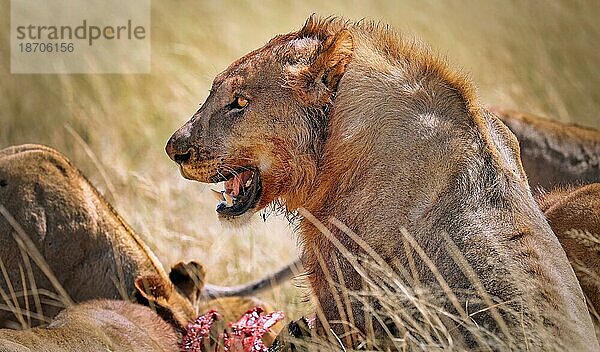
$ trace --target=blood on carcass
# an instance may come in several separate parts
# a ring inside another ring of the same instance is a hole
[[[265,311],[260,307],[254,307],[243,314],[241,318],[235,323],[229,323],[229,329],[219,334],[217,341],[208,341],[205,339],[210,339],[210,332],[214,322],[222,318],[218,312],[212,310],[199,317],[193,322],[188,325],[182,339],[181,346],[181,352],[201,352],[203,346],[214,346],[214,351],[233,352],[264,352],[268,351],[268,347],[264,343],[262,338],[276,323],[284,318],[284,314],[279,311],[263,315],[260,315]]]

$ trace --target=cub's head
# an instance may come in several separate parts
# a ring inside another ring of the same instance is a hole
[[[351,59],[354,48],[353,38],[342,22],[330,21],[325,22],[310,18],[300,31],[276,37],[263,47],[248,54],[235,62],[215,78],[209,96],[192,118],[171,136],[165,149],[170,158],[179,164],[182,175],[187,178],[207,183],[225,182],[225,190],[216,193],[220,201],[216,209],[221,218],[231,219],[256,212],[278,198],[284,200],[307,180],[319,157],[326,136],[327,124],[327,111],[331,108],[339,82]]]

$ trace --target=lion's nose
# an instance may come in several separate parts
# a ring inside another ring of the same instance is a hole
[[[186,162],[191,158],[193,151],[194,150],[190,149],[187,152],[183,153],[175,153],[172,158],[176,163],[181,164],[185,163]]]
[[[188,161],[192,158],[194,152],[192,148],[187,145],[184,145],[176,140],[174,134],[168,142],[165,149],[169,157],[174,161],[179,164],[184,163]]]

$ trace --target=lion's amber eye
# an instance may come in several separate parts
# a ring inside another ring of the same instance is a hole
[[[247,106],[248,104],[248,100],[242,97],[237,97],[236,100],[236,104],[239,108],[243,108]]]
[[[245,98],[240,96],[236,96],[233,101],[229,104],[227,105],[227,109],[231,111],[234,110],[240,110],[245,108],[249,103],[249,101]]]

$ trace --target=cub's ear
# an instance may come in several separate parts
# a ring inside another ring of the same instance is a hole
[[[161,318],[173,326],[179,332],[183,332],[187,324],[196,317],[196,313],[191,304],[183,298],[177,294],[172,284],[158,275],[146,275],[137,277],[134,284],[136,289],[135,297],[137,302],[147,306],[154,310]]]
[[[194,304],[200,296],[205,284],[206,271],[203,265],[196,261],[191,261],[187,263],[179,262],[172,266],[169,274],[169,278],[181,295],[185,297]]]
[[[287,75],[287,81],[290,86],[298,95],[301,100],[307,105],[321,107],[330,103],[333,96],[337,89],[338,83],[345,72],[348,64],[351,60],[354,50],[354,41],[351,33],[347,29],[343,29],[336,33],[325,37],[316,48],[316,52],[311,55],[314,58],[307,63],[301,61],[295,64],[288,66]],[[313,48],[315,40],[297,39],[294,44],[295,50],[302,52],[306,52]]]

